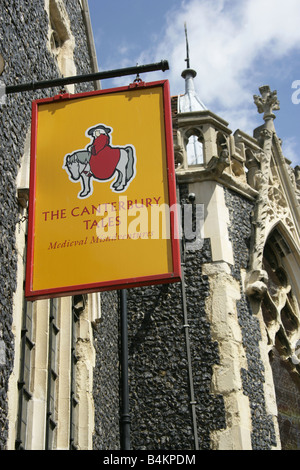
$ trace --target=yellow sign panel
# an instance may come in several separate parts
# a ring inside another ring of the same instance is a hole
[[[175,181],[169,91],[168,81],[163,81],[140,86],[121,88],[70,96],[63,96],[33,102],[31,175],[30,184],[29,232],[26,284],[26,296],[31,299],[135,286],[140,285],[176,281],[180,278],[179,245],[176,226]]]

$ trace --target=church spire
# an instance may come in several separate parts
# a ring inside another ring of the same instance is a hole
[[[185,94],[179,97],[179,112],[185,112],[202,111],[207,109],[195,92],[194,81],[195,76],[197,75],[196,71],[190,68],[189,46],[186,22],[184,25],[186,41],[186,58],[185,60],[187,64],[187,68],[183,71],[181,75],[185,81]]]

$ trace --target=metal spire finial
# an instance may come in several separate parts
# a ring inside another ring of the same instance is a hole
[[[184,25],[186,40],[186,44],[187,58],[185,60],[187,63],[187,67],[189,70],[190,66],[189,49],[188,39],[187,30],[186,22],[185,21]]]
[[[185,82],[185,94],[179,97],[179,112],[186,112],[201,111],[206,110],[206,108],[197,95],[195,91],[193,78],[194,79],[197,75],[196,71],[190,68],[189,45],[188,41],[187,28],[186,23],[184,23],[185,34],[186,38],[186,52],[187,56],[185,60],[187,63],[187,68],[183,71],[181,75]]]

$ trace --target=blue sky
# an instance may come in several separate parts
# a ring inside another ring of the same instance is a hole
[[[107,1],[89,0],[89,5],[97,53],[99,70],[108,70],[156,62],[165,59],[169,62],[170,70],[165,72],[156,72],[142,75],[142,80],[149,81],[164,79],[170,80],[171,94],[175,95],[184,92],[184,82],[180,75],[186,66],[184,22],[186,22],[188,31],[191,67],[197,71],[195,86],[200,98],[209,109],[229,122],[229,127],[233,132],[238,128],[252,135],[253,129],[263,123],[262,115],[258,113],[253,101],[253,94],[259,94],[258,87],[268,84],[272,90],[277,90],[281,110],[276,112],[275,128],[283,143],[284,155],[292,161],[292,167],[300,163],[300,0],[150,0],[113,0]],[[102,88],[107,88],[126,85],[136,77],[123,77],[113,80],[102,80]]]

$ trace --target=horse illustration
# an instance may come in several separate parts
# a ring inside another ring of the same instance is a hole
[[[87,135],[93,137],[93,142],[86,147],[86,149],[77,150],[72,153],[65,156],[63,168],[68,172],[71,181],[75,182],[81,179],[81,191],[78,195],[79,198],[85,198],[90,196],[93,192],[92,181],[93,179],[104,182],[114,179],[111,185],[112,192],[122,192],[126,190],[129,184],[136,174],[135,166],[136,162],[135,150],[132,145],[117,147],[111,146],[109,133],[112,132],[112,128],[99,123],[98,125],[87,130]]]

